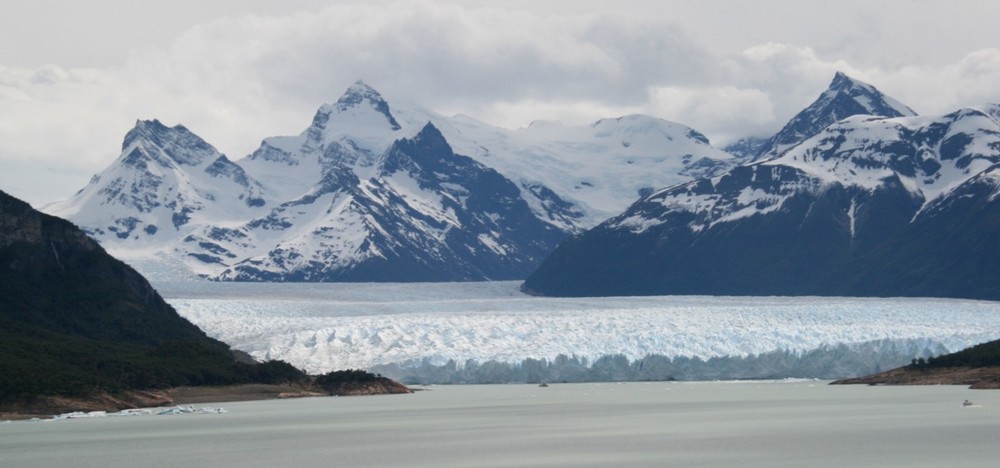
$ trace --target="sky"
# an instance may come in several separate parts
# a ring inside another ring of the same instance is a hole
[[[515,129],[537,120],[558,120],[567,124],[587,124],[603,118],[642,113],[688,125],[721,145],[743,136],[769,136],[823,91],[837,70],[871,84],[922,114],[943,114],[965,106],[1000,102],[1000,2],[973,0],[841,0],[837,1],[759,0],[478,1],[160,0],[0,0],[0,189],[39,206],[71,196],[120,155],[122,138],[138,119],[158,119],[168,125],[183,124],[235,161],[252,152],[266,136],[300,134],[321,104],[334,101],[358,78],[379,90],[388,102],[412,103],[445,115],[464,114],[494,125]]]

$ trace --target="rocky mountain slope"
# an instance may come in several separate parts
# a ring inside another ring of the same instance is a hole
[[[526,291],[552,295],[621,295],[644,294],[939,296],[1000,299],[1000,273],[994,266],[1000,258],[1000,250],[991,242],[1000,227],[1000,171],[1000,105],[987,105],[938,116],[889,118],[859,115],[840,120],[779,154],[731,170],[722,175],[670,187],[649,196],[594,229],[561,244],[524,285]],[[843,75],[839,75],[820,100],[841,102]],[[886,113],[903,109],[893,105]]]
[[[565,233],[535,217],[513,183],[468,157],[454,154],[439,131],[429,123],[414,138],[397,140],[379,159],[370,178],[361,181],[353,172],[341,172],[334,183],[320,183],[307,196],[275,207],[266,217],[255,219],[232,232],[234,237],[245,239],[286,231],[293,235],[282,236],[275,247],[263,255],[252,256],[250,249],[235,253],[218,244],[215,250],[225,256],[239,258],[247,256],[219,274],[221,280],[337,281],[451,281],[469,279],[508,279],[526,276]],[[207,239],[195,238],[189,241],[207,245],[227,237]]]

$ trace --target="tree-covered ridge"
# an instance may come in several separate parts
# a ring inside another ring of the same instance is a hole
[[[960,351],[953,353],[929,358],[925,361],[920,359],[914,360],[913,365],[919,368],[971,367],[1000,367],[1000,340],[995,340],[990,342],[982,343]]]
[[[305,379],[305,374],[284,362],[257,364],[237,363],[228,345],[208,337],[205,333],[175,312],[137,271],[111,256],[68,221],[40,213],[23,202],[0,191],[0,377],[0,401],[34,395],[84,395],[133,389],[254,382],[271,383]]]
[[[976,389],[1000,389],[1000,339],[970,347],[957,352],[929,358],[915,358],[910,365],[864,377],[839,380],[832,383],[839,384],[898,385],[967,385]]]

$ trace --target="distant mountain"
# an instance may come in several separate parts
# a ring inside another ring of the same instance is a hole
[[[758,148],[754,160],[759,161],[776,157],[789,148],[815,135],[830,125],[843,119],[857,115],[866,115],[888,117],[900,117],[917,115],[913,110],[896,100],[883,94],[873,86],[837,72],[828,88],[811,104],[792,118],[788,123],[765,143]]]
[[[228,346],[207,336],[198,328],[177,314],[136,271],[111,256],[70,222],[35,211],[25,203],[0,191],[0,376],[0,405],[12,398],[28,398],[38,395],[86,395],[91,393],[176,386],[266,381],[271,377],[305,376],[287,364],[258,366],[236,363]]]
[[[167,245],[183,237],[191,227],[211,222],[223,224],[257,211],[266,204],[264,188],[240,167],[199,137],[182,126],[167,127],[158,121],[140,121],[126,134],[119,158],[103,172],[93,177],[89,184],[70,199],[46,207],[47,212],[56,216],[71,218],[89,234],[115,248],[138,249]]]
[[[234,163],[182,126],[168,128],[157,122],[141,122],[127,135],[121,157],[72,199],[45,208],[51,213],[72,219],[117,255],[124,257],[159,255],[182,260],[193,272],[213,279],[247,281],[446,281],[524,278],[561,239],[599,223],[655,188],[721,172],[736,165],[734,156],[712,147],[704,136],[688,127],[641,115],[603,120],[582,128],[542,122],[518,131],[499,129],[463,116],[447,118],[414,106],[390,105],[376,90],[357,81],[336,102],[319,107],[310,124],[300,135],[265,138],[254,153]]]
[[[278,206],[267,215],[239,227],[239,239],[260,238],[287,230],[289,234],[263,256],[247,258],[224,270],[219,279],[234,280],[323,281],[452,281],[470,279],[511,279],[525,277],[566,233],[535,217],[513,183],[468,157],[454,154],[437,128],[429,123],[415,137],[397,140],[376,162],[373,176],[363,181],[351,172],[340,172],[333,183],[320,182],[306,197]],[[229,253],[226,235],[215,239],[192,239],[199,243],[218,242],[220,252]],[[296,217],[304,207],[322,212],[301,224]]]
[[[757,154],[761,153],[764,146],[769,144],[769,138],[751,137],[744,137],[730,143],[722,147],[723,150],[737,157],[739,160],[748,162],[754,158]]]
[[[732,169],[724,174],[667,188],[645,198],[590,231],[563,242],[524,285],[525,290],[544,295],[631,295],[640,294],[933,296],[1000,299],[1000,249],[993,241],[1000,229],[1000,106],[989,105],[940,116],[887,118],[858,115],[837,122],[775,156]],[[833,85],[843,84],[847,79],[839,74]],[[812,128],[813,122],[803,122],[803,128]]]
[[[592,227],[618,213],[637,199],[659,188],[722,172],[736,165],[739,161],[728,153],[713,147],[703,134],[687,126],[644,115],[630,115],[622,117],[602,119],[589,125],[569,126],[556,122],[537,121],[525,128],[512,131],[493,127],[463,116],[451,118],[439,127],[457,153],[465,154],[492,168],[518,185],[525,199],[539,217],[569,232],[577,232]]]

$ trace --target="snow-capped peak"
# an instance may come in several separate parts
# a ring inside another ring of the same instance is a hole
[[[821,97],[820,101],[827,99],[831,100],[836,99],[838,95],[847,95],[867,110],[869,115],[890,117],[911,116],[918,115],[912,109],[893,98],[883,94],[872,85],[850,77],[842,72],[838,71],[828,88]]]
[[[149,120],[145,120],[137,119],[134,126],[126,135],[121,146],[123,151],[135,141],[138,139],[143,139],[154,140],[156,135],[164,134],[169,129],[157,119]]]
[[[390,112],[389,106],[378,91],[365,83],[361,80],[358,80],[338,99],[335,105],[338,111],[345,112],[349,110],[366,104],[384,116],[393,130],[398,130],[402,128]]]
[[[89,184],[72,198],[45,207],[49,213],[72,219],[101,242],[117,241],[116,248],[128,243],[127,250],[138,251],[147,248],[158,248],[183,238],[195,229],[209,222],[225,223],[234,218],[245,217],[264,208],[263,188],[239,166],[202,139],[182,125],[168,127],[157,120],[139,120],[125,137],[121,154],[116,162],[94,177]]]
[[[404,111],[402,120],[397,120],[386,101],[377,90],[360,80],[349,87],[337,101],[321,105],[316,112],[310,125],[300,135],[268,137],[263,140],[259,149],[239,162],[252,175],[265,183],[275,197],[286,199],[296,198],[306,193],[322,179],[329,176],[332,171],[346,170],[359,173],[362,179],[370,177],[369,169],[374,168],[377,157],[399,138],[411,136],[421,127]],[[428,119],[423,117],[417,120],[422,126]]]
[[[185,127],[179,124],[172,127],[168,127],[157,120],[137,120],[135,126],[126,135],[123,141],[122,148],[123,153],[132,155],[137,158],[141,155],[152,159],[163,158],[168,159],[176,164],[190,166],[200,166],[213,161],[221,155],[217,150]]]
[[[837,72],[827,89],[811,104],[796,115],[760,149],[754,160],[759,161],[777,157],[785,151],[818,133],[830,125],[843,119],[857,115],[869,115],[885,117],[906,117],[918,115],[910,108],[890,97],[885,95],[873,86],[850,77],[841,72]]]

